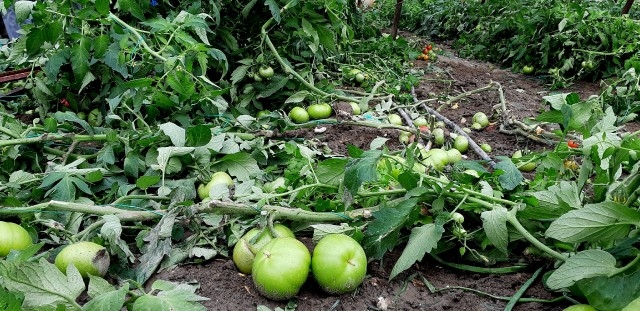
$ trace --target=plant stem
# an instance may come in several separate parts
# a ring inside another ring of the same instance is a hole
[[[48,202],[26,207],[7,207],[0,209],[0,215],[13,215],[25,213],[52,211],[61,211],[76,212],[94,215],[107,215],[112,214],[119,218],[122,221],[140,221],[161,218],[165,212],[159,211],[130,211],[109,206],[100,206],[52,200]]]
[[[318,88],[312,84],[307,81],[301,76],[292,68],[286,63],[284,61],[271,41],[269,37],[266,29],[274,22],[274,18],[272,17],[264,23],[261,29],[261,35],[264,41],[272,52],[274,56],[278,62],[287,74],[291,74],[304,85],[309,89],[320,95],[324,97],[332,97],[350,102],[354,102],[358,103],[360,101],[352,97],[335,94],[331,94],[324,91]],[[294,0],[287,3],[280,11],[280,14],[287,10],[298,2],[297,0]]]
[[[19,138],[19,136],[7,128],[0,126],[0,132],[5,134],[13,138]]]
[[[90,135],[70,134],[62,134],[46,133],[36,137],[25,138],[21,138],[8,140],[4,140],[0,141],[0,147],[15,145],[32,144],[41,142],[46,141],[51,141],[69,139],[75,140],[79,142],[88,141],[102,141],[107,139],[105,134]]]
[[[339,188],[336,186],[334,186],[321,183],[315,183],[313,184],[308,184],[286,192],[274,194],[269,194],[267,198],[268,199],[286,196],[291,194],[296,193],[305,189],[318,187],[321,188],[327,188],[336,190]]]
[[[610,277],[623,273],[628,270],[634,266],[639,262],[640,262],[640,254],[638,254],[630,263],[623,267],[617,269],[613,272],[608,275],[608,277]]]
[[[152,55],[157,58],[163,62],[167,61],[168,60],[157,52],[151,49],[146,42],[142,37],[140,34],[139,30],[129,25],[112,13],[110,12],[108,16],[109,17],[128,30],[136,37],[143,47],[146,50]]]
[[[561,261],[565,261],[569,258],[565,255],[561,254],[550,248],[538,240],[530,233],[522,225],[515,216],[518,209],[514,208],[507,213],[507,220],[519,233],[523,235],[523,237],[536,247],[553,257]]]

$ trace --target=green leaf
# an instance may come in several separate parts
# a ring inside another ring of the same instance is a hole
[[[156,184],[161,180],[161,176],[142,176],[136,180],[136,186],[143,190],[147,190],[150,187]]]
[[[110,253],[117,254],[119,258],[124,261],[135,262],[135,255],[131,251],[126,241],[121,238],[122,230],[122,226],[120,222],[119,218],[114,215],[105,215],[101,217],[106,221],[100,229],[100,233],[103,239],[107,240]]]
[[[117,311],[121,310],[124,305],[126,297],[128,290],[127,286],[124,286],[117,290],[106,291],[95,297],[83,306],[83,310],[88,311]]]
[[[384,207],[373,213],[374,220],[368,226],[364,236],[363,245],[369,257],[375,259],[380,259],[387,251],[392,249],[398,242],[399,238],[399,230],[403,228],[411,219],[415,218],[417,212],[416,205],[418,201],[415,197],[400,202],[397,205]]]
[[[493,210],[482,212],[481,216],[485,232],[487,237],[496,248],[506,255],[508,252],[507,248],[509,236],[506,223],[508,210],[502,206],[496,206]]]
[[[609,201],[598,203],[586,205],[581,209],[571,211],[563,215],[553,222],[551,224],[545,233],[546,236],[568,243],[583,242],[583,241],[594,242],[599,241],[603,242],[612,241],[627,236],[632,226],[640,223],[640,212],[618,203]]]
[[[586,278],[579,281],[576,284],[581,293],[586,297],[590,305],[598,310],[605,311],[614,311],[621,310],[637,297],[640,297],[640,271],[635,272],[627,275],[616,275],[612,277],[606,276],[601,276],[590,278]]]
[[[311,93],[307,91],[298,91],[285,100],[285,104],[290,103],[299,103],[304,101],[306,97],[311,95]]]
[[[186,140],[186,133],[185,129],[179,126],[172,122],[168,122],[163,124],[159,125],[160,130],[162,130],[165,135],[169,136],[170,139],[174,146],[179,147],[184,147]]]
[[[268,6],[269,9],[272,15],[272,16],[277,23],[279,23],[281,19],[280,12],[280,8],[275,0],[265,0],[265,5]]]
[[[257,174],[260,170],[256,160],[249,154],[245,152],[238,152],[240,153],[229,154],[224,156],[215,167],[220,171],[228,171],[231,176],[235,176],[240,181],[246,181],[250,179]]]
[[[42,258],[39,262],[30,262],[14,263],[6,261],[0,261],[0,285],[12,292],[24,294],[25,298],[22,306],[24,309],[35,308],[54,305],[63,305],[73,310],[73,308],[69,301],[75,301],[78,297],[85,289],[85,285],[81,275],[73,265],[68,266],[66,275],[59,270],[56,266],[48,262],[46,259]]]
[[[6,290],[2,287],[0,287],[0,310],[3,310],[7,311],[12,310],[20,310],[24,299],[24,294],[13,293]]]
[[[511,159],[502,157],[501,161],[497,163],[495,169],[498,170],[502,170],[504,173],[498,177],[498,179],[502,187],[507,190],[512,190],[516,188],[524,179],[523,175],[518,169]]]
[[[28,33],[26,37],[26,49],[28,54],[33,55],[39,52],[42,47],[46,41],[47,34],[45,29],[34,28]]]
[[[65,173],[65,176],[53,187],[45,193],[45,196],[50,197],[54,200],[69,202],[74,201],[76,196],[76,188],[73,182],[73,177]]]
[[[96,10],[99,14],[103,16],[107,16],[110,11],[110,0],[95,0],[95,6]]]
[[[79,41],[77,45],[73,46],[71,50],[71,65],[74,75],[76,81],[82,81],[87,73],[89,72],[89,50],[91,46],[91,42],[87,37],[82,37]]]
[[[186,135],[186,144],[189,146],[196,147],[203,146],[209,143],[212,137],[212,133],[210,127],[205,125],[199,125],[187,128]]]
[[[173,228],[176,220],[178,209],[174,208],[169,210],[143,240],[144,244],[141,249],[142,255],[139,259],[140,264],[134,270],[135,276],[135,280],[140,283],[145,283],[156,270],[165,256],[168,256],[172,250],[172,245],[171,240]],[[156,309],[160,311],[165,309]]]
[[[17,23],[20,24],[26,20],[27,19],[28,19],[31,14],[32,10],[36,3],[35,1],[30,1],[18,0],[20,1],[16,1],[14,5],[15,17]]]
[[[69,51],[66,49],[61,49],[51,55],[46,63],[43,68],[46,75],[53,79],[57,76],[59,72],[62,65],[66,64],[69,57]]]
[[[394,266],[390,274],[389,279],[392,279],[396,276],[410,267],[416,262],[422,260],[425,254],[437,247],[437,243],[441,239],[444,229],[441,225],[427,224],[420,227],[414,227],[411,231],[406,247]]]
[[[186,284],[177,284],[160,280],[151,285],[153,290],[159,290],[157,296],[147,295],[138,298],[133,305],[132,311],[137,311],[176,310],[174,311],[206,310],[206,308],[197,302],[202,301],[209,300],[209,298],[202,297],[194,294],[198,287]]]
[[[289,79],[283,76],[281,76],[277,75],[272,78],[271,81],[264,90],[263,90],[255,97],[259,99],[268,97],[274,94],[280,90],[286,85],[289,80]]]
[[[104,63],[113,70],[119,73],[124,78],[130,77],[126,64],[124,55],[121,51],[118,42],[113,42],[109,47],[106,52],[104,56]]]
[[[346,165],[348,161],[347,159],[339,158],[332,158],[330,159],[324,160],[318,163],[316,170],[316,175],[319,181],[322,183],[330,185],[339,185],[342,181],[344,174]]]
[[[612,255],[605,251],[599,250],[585,250],[570,257],[557,269],[550,275],[546,282],[548,287],[554,290],[571,287],[575,282],[580,280],[598,276],[605,276],[617,270],[616,266],[616,259]]]
[[[188,98],[192,96],[195,92],[195,84],[184,72],[180,71],[174,71],[168,75],[166,79],[167,83],[173,90],[179,94],[181,98]]]
[[[377,181],[378,175],[376,171],[378,162],[382,153],[378,150],[370,150],[364,152],[357,158],[350,159],[345,170],[344,184],[348,191],[353,195],[357,193],[361,185],[365,182],[372,182]]]
[[[45,40],[53,44],[58,40],[63,31],[63,26],[61,21],[56,20],[49,23],[45,26],[46,31],[45,36]]]

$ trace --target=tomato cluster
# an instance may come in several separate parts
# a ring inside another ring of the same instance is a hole
[[[433,45],[431,44],[427,44],[429,45],[425,45],[421,51],[421,54],[416,58],[419,60],[429,61],[430,60],[435,60],[436,58],[436,54],[433,48]]]
[[[320,287],[329,294],[342,294],[355,290],[361,283],[366,275],[367,259],[364,251],[358,242],[352,238],[343,234],[330,234],[323,237],[314,248],[312,256],[304,244],[297,240],[291,231],[282,224],[275,224],[272,229],[267,228],[261,229],[254,228],[244,235],[236,245],[233,252],[233,260],[239,270],[246,274],[251,273],[254,284],[259,292],[264,296],[273,300],[287,300],[296,295],[311,273]]]

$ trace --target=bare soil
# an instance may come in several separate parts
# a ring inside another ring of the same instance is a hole
[[[533,271],[550,262],[530,261],[530,269],[512,274],[483,274],[466,272],[441,266],[428,256],[422,261],[390,281],[388,274],[403,249],[396,249],[385,256],[384,260],[370,262],[365,282],[354,293],[338,296],[330,296],[323,293],[311,278],[292,302],[297,304],[297,310],[471,310],[475,311],[504,310],[507,301],[457,289],[445,290],[457,286],[476,290],[496,296],[510,297],[532,276]],[[425,67],[427,71],[422,82],[416,89],[417,99],[424,99],[445,95],[455,95],[485,86],[493,80],[501,84],[511,113],[519,119],[533,117],[546,108],[541,97],[551,93],[541,80],[502,69],[492,64],[458,58],[447,48],[436,62],[416,61],[415,66]],[[273,302],[259,295],[253,286],[251,276],[239,273],[229,258],[217,258],[204,264],[179,266],[170,270],[161,272],[154,277],[175,281],[199,283],[200,287],[198,294],[211,299],[203,303],[209,310],[255,310],[258,305],[284,308],[288,302]],[[327,126],[327,131],[322,134],[315,134],[310,131],[300,130],[294,134],[300,137],[314,137],[337,154],[346,154],[346,145],[351,144],[366,149],[374,138],[381,136],[390,138],[388,144],[390,149],[401,148],[397,131],[349,126]],[[492,116],[492,107],[499,102],[496,91],[488,91],[473,95],[459,102],[456,109],[443,109],[442,114],[458,124],[468,126],[474,113],[480,110]],[[492,155],[511,155],[515,150],[527,148],[536,149],[545,148],[544,144],[534,143],[521,137],[500,133],[497,128],[491,127],[483,131],[473,132],[472,137],[480,143],[487,142],[493,147]],[[514,310],[561,310],[570,304],[566,301],[554,304],[534,302],[518,303]],[[561,295],[546,291],[539,277],[523,296],[550,299]],[[595,83],[577,83],[570,88],[560,92],[576,92],[584,98],[599,92],[599,85]],[[440,289],[445,289],[435,293],[431,292],[425,281]],[[435,102],[431,108],[437,108],[440,104]],[[444,260],[456,260],[452,257]]]

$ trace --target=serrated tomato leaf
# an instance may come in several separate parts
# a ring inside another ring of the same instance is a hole
[[[615,311],[620,310],[626,306],[637,297],[640,297],[640,271],[636,271],[627,275],[618,275],[610,277],[606,276],[600,276],[581,280],[576,283],[577,287],[586,298],[591,306],[601,311]]]
[[[346,188],[352,195],[356,194],[362,184],[366,182],[375,182],[379,178],[376,170],[379,159],[382,153],[378,150],[370,150],[364,152],[357,158],[349,159],[345,171],[344,183]]]
[[[389,278],[392,279],[396,276],[410,267],[416,262],[422,260],[425,254],[436,248],[438,241],[441,239],[444,229],[441,225],[431,224],[427,224],[420,227],[414,227],[411,231],[408,242],[399,259],[398,259],[391,272]]]
[[[586,250],[578,253],[570,257],[550,275],[546,282],[547,286],[554,290],[571,287],[576,282],[583,279],[600,276],[604,276],[608,275],[616,270],[616,259],[607,251],[595,250]]]

